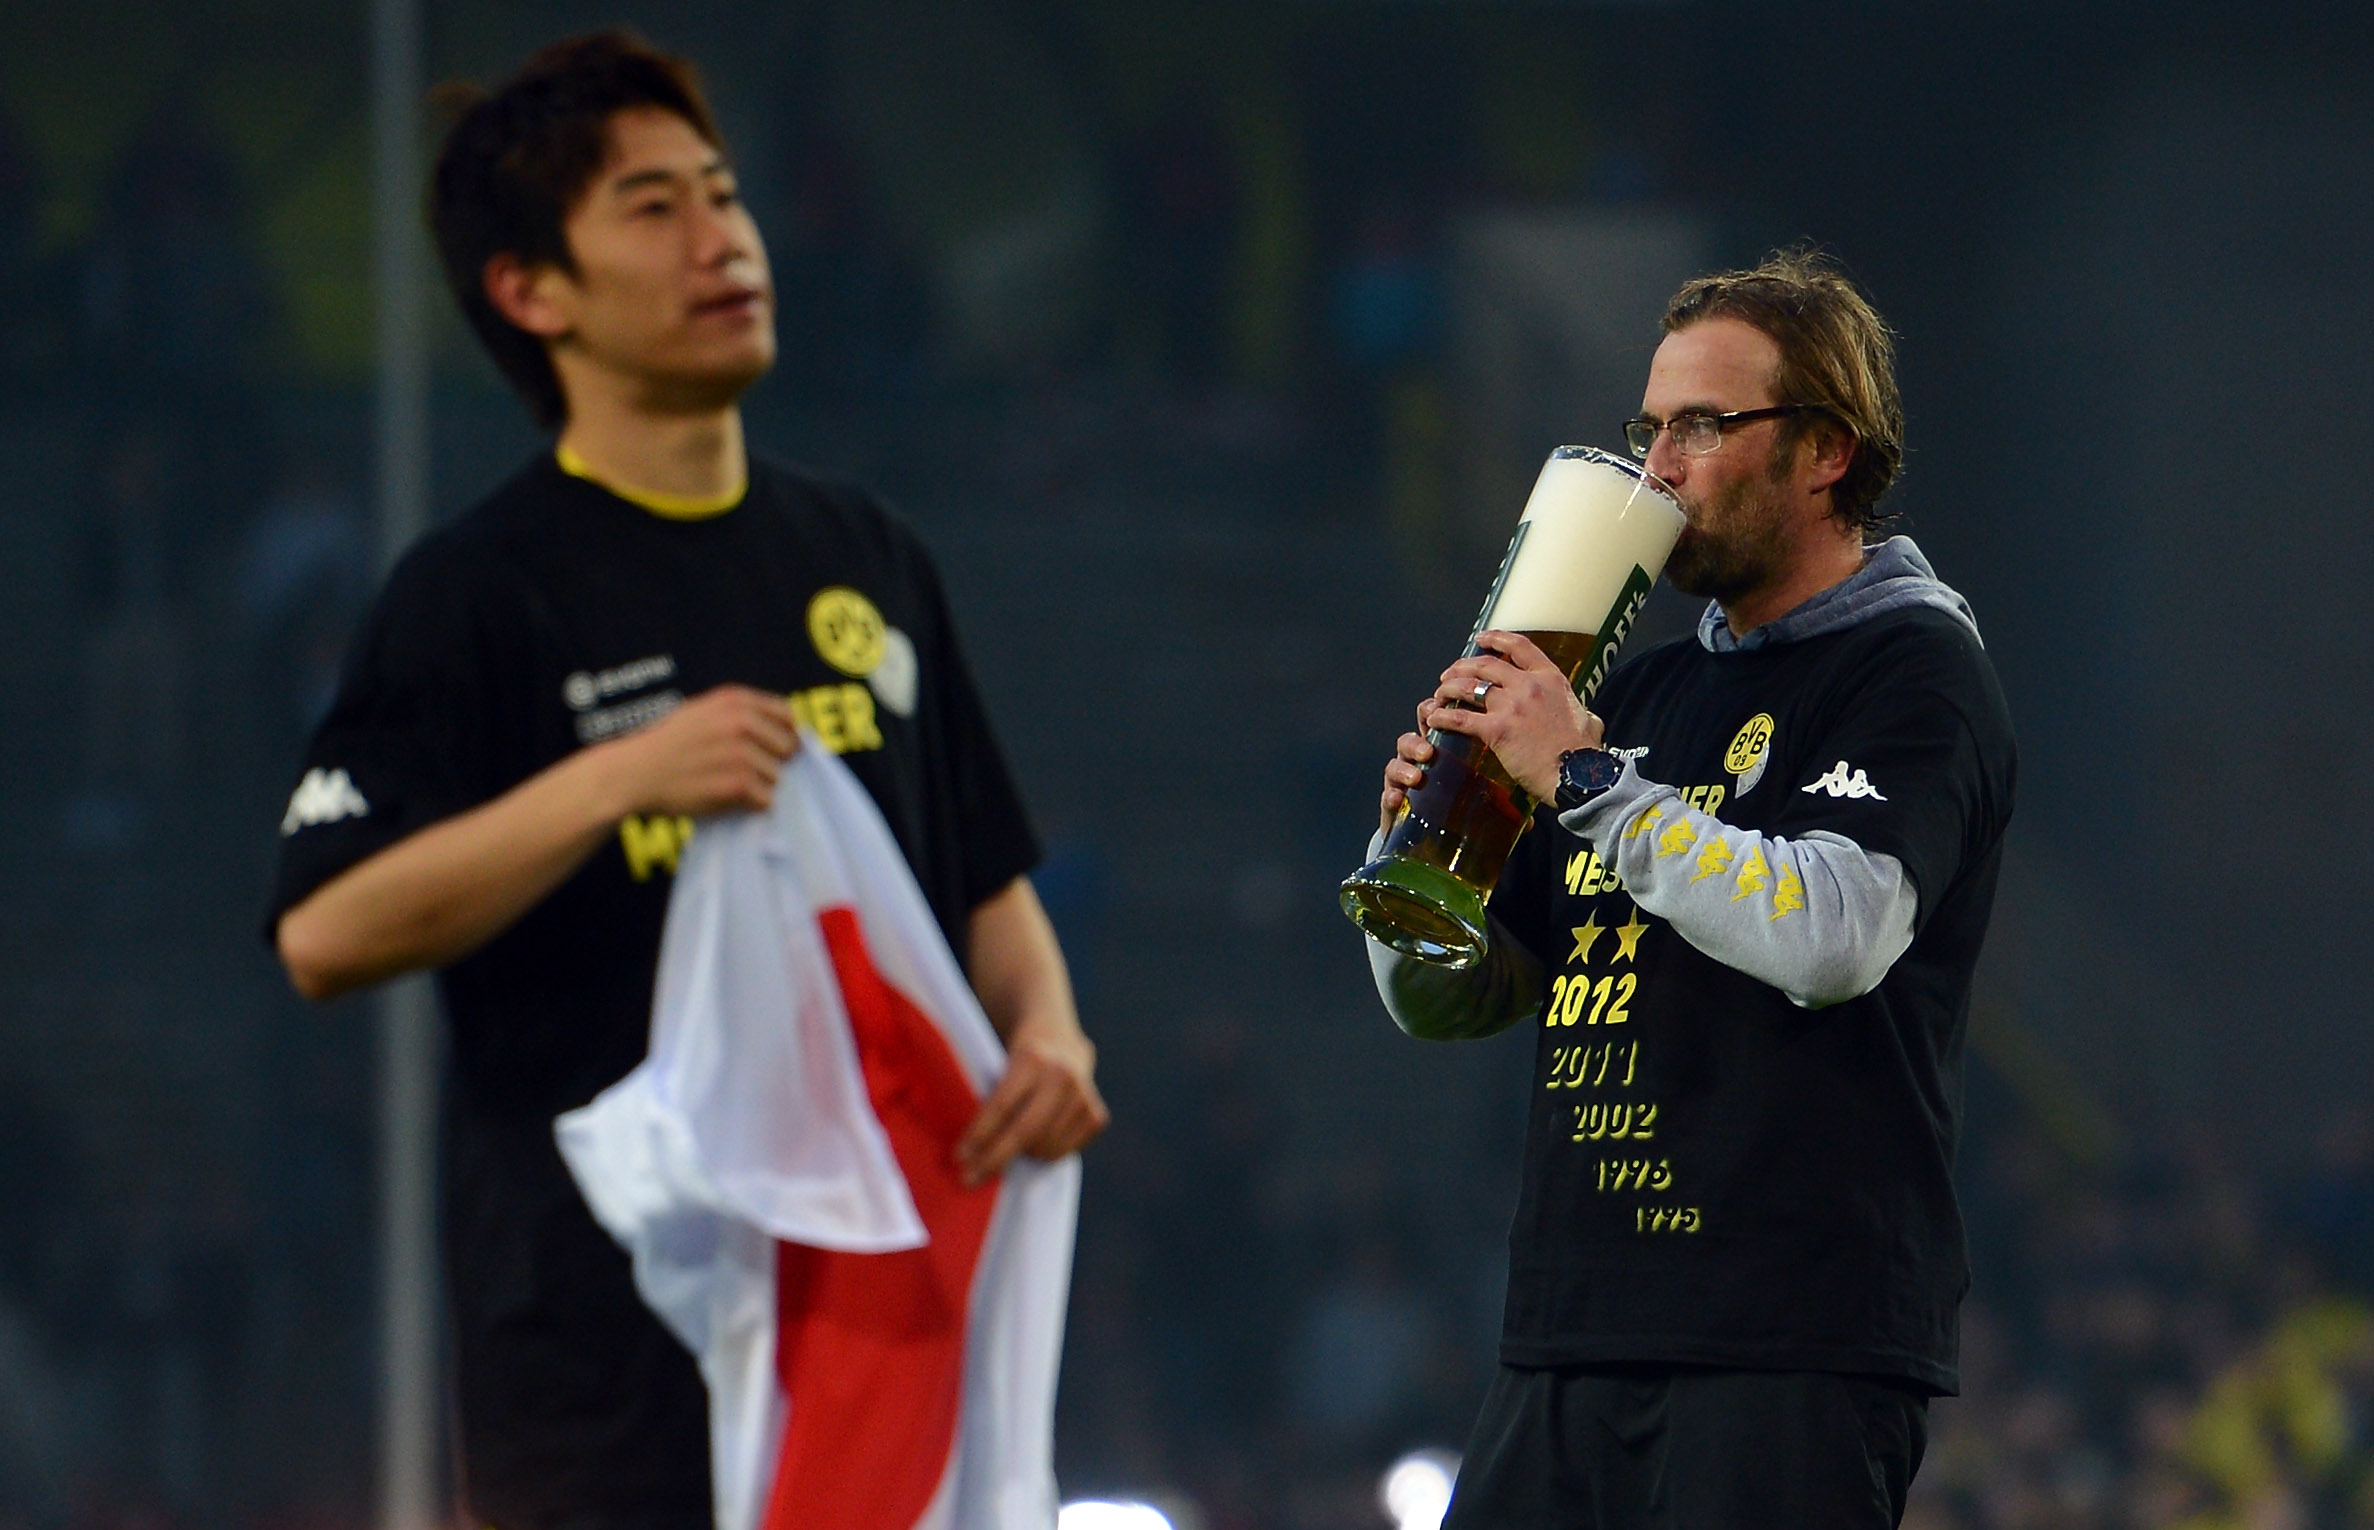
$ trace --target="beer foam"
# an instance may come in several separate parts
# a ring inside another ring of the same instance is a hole
[[[1561,447],[1545,464],[1521,516],[1524,537],[1484,625],[1505,630],[1592,633],[1605,620],[1636,565],[1654,582],[1684,526],[1684,515],[1673,497],[1627,462],[1593,448]]]

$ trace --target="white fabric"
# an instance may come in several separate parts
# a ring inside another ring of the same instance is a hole
[[[683,858],[662,936],[649,1057],[622,1081],[554,1124],[562,1154],[596,1218],[630,1252],[642,1296],[698,1357],[709,1389],[718,1530],[755,1530],[764,1512],[788,1405],[775,1381],[775,1240],[862,1254],[921,1246],[927,1238],[886,1136],[872,1110],[817,911],[853,908],[878,973],[936,1024],[978,1095],[985,1096],[1005,1065],[1004,1052],[878,810],[846,766],[809,736],[780,779],[772,812],[705,821]],[[917,1529],[1048,1530],[1055,1520],[1051,1424],[1080,1177],[1076,1157],[1050,1165],[1019,1158],[1008,1169],[974,1277],[957,1445],[943,1489]]]

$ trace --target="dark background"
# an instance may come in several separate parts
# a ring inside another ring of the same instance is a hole
[[[939,552],[983,682],[1053,853],[1039,883],[1070,950],[1116,1124],[1089,1159],[1058,1441],[1066,1491],[1162,1494],[1182,1526],[1377,1526],[1376,1473],[1403,1448],[1458,1445],[1488,1371],[1529,1041],[1421,1047],[1383,1018],[1333,888],[1361,851],[1390,740],[1458,643],[1535,464],[1559,441],[1614,444],[1679,279],[1809,238],[1843,259],[1900,331],[1912,453],[1893,505],[1977,613],[2021,730],[2022,796],[1975,1018],[1964,1175],[1977,1266],[1964,1399],[1942,1404],[1912,1523],[1975,1527],[2374,1524],[2368,1469],[2374,1044],[2359,948],[2374,868],[2352,818],[2374,764],[2367,352],[2374,335],[2374,53],[2359,7],[1828,4],[1112,3],[1108,0],[628,5],[430,0],[430,75],[493,78],[561,32],[624,19],[703,64],[777,267],[785,359],[748,405],[761,449],[868,481],[918,521]],[[373,1053],[368,1005],[302,1006],[255,932],[298,745],[372,585],[370,241],[364,19],[359,6],[98,2],[0,14],[0,869],[0,1526],[358,1526],[372,1504]],[[438,514],[467,505],[538,442],[437,295],[432,480]],[[1661,592],[1643,640],[1684,629],[1690,604]]]

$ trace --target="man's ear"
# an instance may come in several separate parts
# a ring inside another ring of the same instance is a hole
[[[1809,488],[1817,493],[1831,488],[1845,475],[1853,460],[1858,444],[1854,434],[1843,425],[1825,418],[1807,437],[1805,445],[1805,463],[1811,475]]]
[[[566,336],[573,327],[573,312],[568,300],[570,283],[565,273],[549,263],[529,265],[512,252],[500,252],[489,258],[482,274],[483,288],[492,306],[507,321],[527,333],[552,342]]]

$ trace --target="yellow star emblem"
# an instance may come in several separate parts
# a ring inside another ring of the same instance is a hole
[[[1597,939],[1606,930],[1597,924],[1595,911],[1588,919],[1585,926],[1569,928],[1575,944],[1566,960],[1568,964],[1588,960],[1590,951]]]
[[[1626,925],[1614,928],[1619,944],[1614,959],[1618,961],[1631,960],[1636,957],[1636,949],[1641,936],[1650,927],[1640,919],[1636,904],[1630,912]]]

